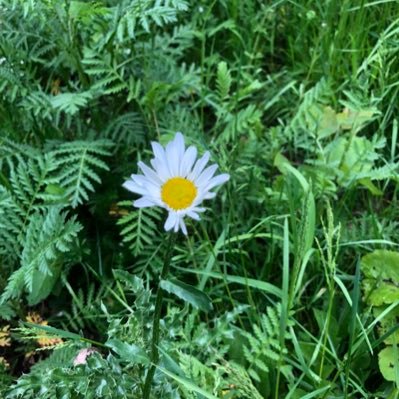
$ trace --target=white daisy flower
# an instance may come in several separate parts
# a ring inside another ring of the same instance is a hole
[[[133,205],[138,208],[158,206],[166,209],[169,213],[164,226],[166,231],[173,229],[176,233],[179,229],[187,236],[187,230],[184,220],[185,215],[199,221],[200,219],[199,213],[204,212],[205,208],[199,206],[203,200],[214,198],[216,194],[210,190],[230,180],[229,175],[225,173],[214,176],[218,166],[214,164],[206,167],[211,155],[207,150],[201,158],[197,160],[197,150],[193,145],[186,149],[182,133],[178,132],[173,139],[165,148],[155,141],[151,143],[154,154],[154,158],[150,161],[152,168],[141,162],[137,163],[143,174],[133,174],[130,179],[123,184],[126,189],[142,196],[139,200],[134,201]]]

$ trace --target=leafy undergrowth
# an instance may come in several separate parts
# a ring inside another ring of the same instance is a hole
[[[206,201],[207,211],[200,222],[188,221],[188,236],[179,235],[172,254],[170,280],[161,282],[166,294],[161,324],[160,359],[153,382],[152,398],[295,399],[304,398],[397,398],[399,394],[399,312],[398,153],[399,12],[395,2],[254,1],[114,0],[87,1],[3,0],[0,5],[0,289],[0,396],[6,398],[140,398],[150,362],[151,333],[157,283],[167,250],[168,233],[164,232],[165,212],[157,208],[133,209],[134,196],[121,185],[137,168],[137,161],[150,159],[150,141],[168,142],[178,130],[202,153],[209,149],[220,170],[232,176],[212,201]]]

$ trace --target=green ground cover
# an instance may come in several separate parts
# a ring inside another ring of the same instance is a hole
[[[1,0],[0,13],[0,399],[144,398],[150,393],[144,386],[149,370],[154,369],[150,398],[199,399],[399,398],[399,256],[398,159],[399,7],[397,1],[247,0],[121,0],[75,1],[67,0]],[[179,130],[200,155],[209,150],[219,173],[230,173],[230,178],[205,205],[207,209],[199,222],[186,218],[188,235],[165,232],[166,211],[157,207],[137,209],[131,205],[138,197],[121,186],[137,168],[138,160],[150,164],[152,140],[166,145]],[[159,345],[154,345],[152,332],[157,290],[164,293],[159,326]],[[170,272],[159,281],[162,268],[170,260]],[[154,355],[154,347],[159,349],[159,362]]]

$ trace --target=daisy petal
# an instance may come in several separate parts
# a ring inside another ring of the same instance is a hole
[[[150,168],[141,161],[139,161],[138,164],[139,168],[141,169],[145,176],[155,184],[161,184],[162,182],[158,175],[157,175],[155,171]]]
[[[185,152],[182,159],[180,167],[180,176],[185,177],[190,173],[191,169],[195,162],[197,154],[197,150],[194,146],[190,146]]]
[[[202,157],[197,161],[191,173],[189,173],[188,178],[191,180],[195,180],[200,174],[205,167],[208,162],[210,157],[210,154],[207,150]]]
[[[152,207],[152,206],[156,205],[154,202],[149,199],[145,197],[143,197],[139,199],[135,201],[134,201],[133,205],[138,208]]]
[[[184,221],[183,218],[180,218],[180,227],[184,235],[187,235],[187,229]]]
[[[174,141],[172,141],[167,144],[165,152],[166,152],[166,158],[169,169],[171,176],[176,176],[178,175],[179,167],[179,163],[178,154],[175,145]]]
[[[141,175],[136,175],[135,174],[131,175],[131,177],[136,184],[143,189],[152,196],[158,198],[160,195],[160,184],[156,183],[149,179],[145,176]]]
[[[212,178],[218,167],[216,164],[214,164],[206,168],[196,180],[196,185],[199,187],[204,186],[202,185],[208,184],[210,179]]]
[[[150,162],[153,168],[163,183],[170,178],[170,175],[167,163],[162,161],[158,158],[155,158],[150,160]]]
[[[178,176],[179,174],[181,161],[184,155],[185,147],[183,135],[179,131],[173,140],[167,144],[165,152],[167,161],[169,166],[169,170],[172,176]]]
[[[204,188],[204,190],[210,190],[215,187],[225,183],[226,182],[230,179],[230,175],[226,173],[225,173],[214,177],[213,178],[209,180],[208,184]]]
[[[176,219],[174,227],[174,231],[175,233],[178,232],[180,224],[180,220],[183,218],[178,215],[176,215]]]
[[[159,143],[155,142],[151,142],[152,147],[154,155],[155,155],[155,159],[160,167],[160,169],[162,169],[166,172],[168,177],[170,176],[170,171],[168,167],[168,164],[165,150]]]
[[[175,225],[177,217],[177,214],[173,212],[169,212],[168,217],[164,225],[165,230],[168,231],[172,229]]]
[[[142,187],[144,187],[147,182],[147,180],[145,176],[138,174],[132,174],[131,177],[132,180],[138,185]]]
[[[147,190],[141,186],[140,186],[133,181],[131,180],[129,180],[124,183],[123,184],[122,186],[128,190],[137,194],[144,195],[148,194],[147,193]]]
[[[188,211],[187,213],[187,217],[188,216],[193,219],[198,221],[200,220],[200,216],[198,215],[199,214],[193,211]]]
[[[216,193],[212,192],[208,192],[204,194],[203,199],[205,200],[209,199],[213,199],[216,195]]]
[[[181,132],[177,132],[174,139],[174,146],[175,146],[179,161],[179,163],[180,163],[183,157],[185,150],[185,145],[184,138]]]
[[[155,157],[160,159],[163,160],[165,159],[165,151],[164,149],[159,143],[155,142],[151,142],[151,144]]]

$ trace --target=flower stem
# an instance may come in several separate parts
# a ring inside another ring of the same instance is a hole
[[[154,313],[152,334],[151,349],[151,365],[148,371],[145,382],[143,390],[143,399],[149,399],[150,395],[152,382],[155,371],[156,366],[159,360],[159,353],[158,348],[160,331],[159,330],[159,326],[162,308],[163,296],[163,291],[161,287],[159,281],[157,290],[155,308]],[[173,250],[176,239],[177,234],[173,233],[170,233],[169,237],[163,266],[160,277],[160,281],[166,278],[168,274]]]

